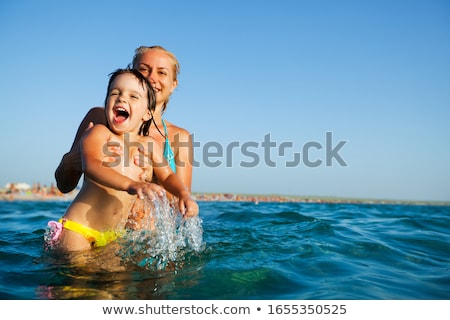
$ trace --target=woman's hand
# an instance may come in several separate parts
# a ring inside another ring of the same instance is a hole
[[[138,150],[138,154],[134,156],[133,160],[135,165],[141,168],[143,168],[143,172],[140,176],[140,179],[145,182],[150,182],[152,181],[147,179],[147,172],[148,168],[152,166],[149,161],[149,155],[147,150],[143,147],[139,147]],[[152,177],[153,175],[149,176]]]
[[[123,153],[123,149],[119,142],[115,142],[107,140],[106,149],[104,152],[103,161],[104,166],[113,167],[117,165],[118,164],[120,164]]]

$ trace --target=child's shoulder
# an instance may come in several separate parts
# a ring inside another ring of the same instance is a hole
[[[111,131],[103,124],[95,124],[94,126],[87,131],[86,136],[109,136],[111,135]]]
[[[110,130],[106,125],[102,124],[98,123],[100,124],[94,124],[94,126],[89,130],[98,131],[102,131],[106,132],[106,131],[110,132]]]
[[[101,123],[96,123],[98,124],[94,124],[93,128],[101,128],[103,130],[109,130],[109,129],[106,125]]]

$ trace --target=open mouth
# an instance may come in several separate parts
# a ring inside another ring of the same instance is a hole
[[[126,120],[127,120],[129,116],[129,112],[124,108],[120,107],[118,107],[114,109],[114,119],[116,123],[122,123]]]

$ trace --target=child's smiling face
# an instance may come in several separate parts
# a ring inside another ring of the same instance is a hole
[[[139,129],[143,122],[150,119],[150,112],[148,108],[149,105],[147,89],[132,73],[124,73],[117,76],[110,85],[106,105],[106,116],[111,130],[117,134],[122,134],[130,132],[138,133]]]

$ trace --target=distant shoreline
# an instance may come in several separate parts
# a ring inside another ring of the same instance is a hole
[[[427,205],[450,206],[450,201],[428,201],[381,199],[344,198],[332,197],[308,196],[276,195],[252,194],[224,193],[215,193],[193,192],[192,194],[195,199],[200,202],[246,202],[261,203],[265,202],[286,203],[314,203],[337,204],[392,204],[415,205]],[[0,192],[0,201],[72,201],[75,197],[78,191],[74,191],[67,194],[47,194],[28,192],[18,192],[13,194]]]
[[[393,204],[416,205],[429,205],[450,206],[450,201],[433,201],[411,200],[378,199],[348,198],[329,197],[311,196],[274,195],[248,194],[222,193],[208,193],[194,192],[193,195],[198,201],[220,201],[224,202],[228,201],[243,202],[286,202],[309,203],[327,203],[331,204],[336,203],[361,204]]]
[[[0,193],[0,201],[10,201],[8,202],[17,201],[72,201],[75,197],[77,193],[76,192],[72,192],[68,194],[54,195],[46,194],[42,194],[27,192],[13,193],[15,194],[7,193]]]

